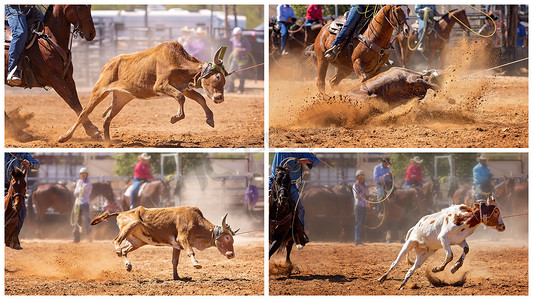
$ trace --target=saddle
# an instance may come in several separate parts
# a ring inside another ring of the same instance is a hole
[[[337,35],[344,26],[345,25],[347,16],[349,11],[347,11],[344,15],[338,18],[331,22],[329,29],[329,33],[335,35]],[[361,18],[361,19],[356,26],[354,31],[356,32],[360,32],[361,33],[365,31],[369,23],[366,18]]]
[[[143,182],[140,187],[137,194],[138,198],[141,195],[144,189],[149,182]],[[124,196],[131,197],[133,185],[129,185],[127,189],[125,190],[124,195]]]

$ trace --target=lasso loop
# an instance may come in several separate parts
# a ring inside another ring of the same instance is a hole
[[[429,11],[428,9],[424,9],[424,16],[423,20],[424,24],[424,27],[421,38],[418,41],[414,47],[412,49],[409,43],[409,39],[407,36],[407,43],[409,50],[414,51],[418,48],[424,38],[425,38],[427,30],[427,26],[429,17]]]
[[[478,9],[471,5],[467,5],[471,8],[481,13],[491,20],[493,22],[494,26],[494,31],[489,35],[483,35],[473,30],[471,27],[467,26],[460,20],[443,7],[444,6],[439,5],[443,10],[451,16],[464,27],[468,29],[468,30],[481,37],[486,38],[492,37],[496,32],[496,23],[489,15],[482,11]]]

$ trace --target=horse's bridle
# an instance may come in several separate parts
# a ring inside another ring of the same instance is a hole
[[[486,202],[481,202],[480,205],[479,219],[475,213],[474,215],[478,221],[483,223],[484,225],[489,226],[487,225],[488,219],[490,219],[491,218],[497,208],[495,205],[488,205],[484,203]],[[489,213],[485,213],[482,211],[487,210],[487,208],[490,208],[491,210],[489,215]]]

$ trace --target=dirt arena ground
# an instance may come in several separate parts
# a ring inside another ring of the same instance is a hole
[[[298,147],[325,148],[382,148],[386,147],[433,148],[521,148],[528,147],[528,76],[505,76],[502,69],[496,73],[490,72],[474,73],[484,68],[472,63],[480,61],[479,53],[461,48],[460,53],[454,56],[453,63],[446,64],[444,80],[441,90],[437,92],[430,90],[422,101],[416,99],[403,103],[388,103],[378,100],[347,99],[341,96],[357,83],[355,78],[343,80],[340,85],[340,94],[335,94],[326,83],[326,96],[320,96],[316,87],[316,68],[304,68],[310,78],[303,80],[301,76],[291,79],[281,70],[275,69],[270,71],[269,108],[269,147],[283,148]],[[326,77],[326,81],[333,76],[332,72]],[[297,70],[302,68],[293,66],[291,70]]]
[[[376,280],[386,272],[401,249],[402,243],[371,243],[359,246],[343,243],[311,243],[301,250],[293,250],[291,259],[296,268],[289,277],[282,274],[283,268],[278,267],[285,258],[278,253],[270,259],[269,295],[528,295],[528,249],[527,242],[503,242],[469,241],[470,250],[461,269],[454,275],[450,274],[451,263],[442,273],[436,274],[437,278],[449,283],[460,281],[462,276],[466,271],[466,280],[463,286],[449,286],[435,287],[431,285],[425,275],[426,270],[442,262],[445,256],[444,250],[438,250],[427,262],[413,274],[403,291],[398,289],[409,267],[403,259],[398,266],[389,276],[388,280],[381,284]],[[453,246],[454,262],[457,260],[462,250],[458,246]]]
[[[168,247],[145,246],[133,252],[128,257],[134,268],[131,272],[127,272],[121,259],[116,256],[110,241],[81,242],[77,244],[64,240],[22,240],[24,249],[20,251],[5,248],[5,295],[264,295],[264,255],[263,238],[235,238],[235,247],[236,257],[230,261],[221,255],[215,247],[201,251],[195,250],[197,259],[204,267],[199,270],[193,268],[187,256],[182,252],[178,272],[181,278],[190,277],[188,281],[172,281],[172,249]]]
[[[225,102],[215,105],[211,100],[207,100],[208,105],[214,114],[215,129],[205,123],[205,112],[195,101],[187,99],[185,103],[186,118],[174,124],[170,124],[170,118],[177,112],[177,102],[169,97],[146,100],[132,100],[113,120],[110,128],[111,144],[90,140],[81,126],[76,131],[72,139],[62,145],[56,141],[76,121],[76,115],[54,91],[11,89],[6,91],[5,108],[10,117],[17,119],[27,133],[33,136],[34,140],[23,143],[6,136],[5,147],[22,147],[27,148],[60,147],[86,148],[99,147],[151,147],[228,148],[264,148],[264,98],[262,89],[244,94],[225,94]],[[91,121],[101,130],[103,130],[102,114],[111,101],[111,96],[107,97],[90,116]],[[90,91],[83,91],[78,93],[83,107],[89,102]]]

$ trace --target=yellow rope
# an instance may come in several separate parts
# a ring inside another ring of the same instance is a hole
[[[77,198],[73,206],[73,208],[71,212],[70,220],[71,226],[73,226],[77,225],[80,209],[80,205],[77,200],[80,199],[81,202],[81,198],[83,195],[84,189],[82,189]]]
[[[418,41],[414,47],[412,49],[409,43],[409,37],[405,37],[407,38],[407,45],[409,49],[409,50],[414,51],[418,48],[422,41],[425,37],[428,23],[429,15],[429,11],[430,10],[426,9],[424,11],[424,16],[423,20],[424,24],[424,30],[423,30],[421,38]]]
[[[471,5],[467,5],[471,8],[481,13],[487,17],[493,22],[494,26],[494,32],[489,35],[483,35],[473,30],[471,27],[467,26],[461,21],[447,10],[443,6],[439,5],[443,10],[455,19],[464,27],[468,29],[475,34],[481,37],[488,38],[493,36],[496,32],[496,23],[489,15],[482,11],[478,9]]]

